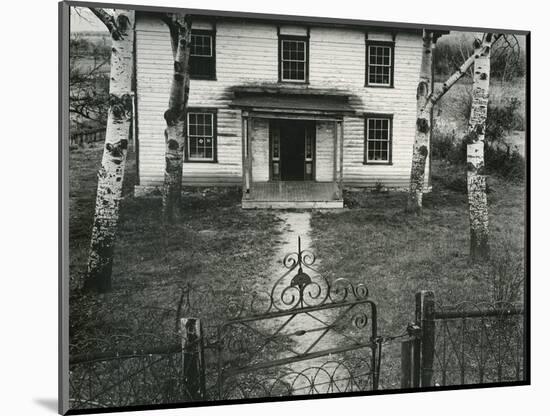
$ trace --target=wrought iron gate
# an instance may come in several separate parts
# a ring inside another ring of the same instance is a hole
[[[273,284],[270,291],[255,291],[247,298],[230,302],[231,317],[217,327],[216,341],[217,371],[216,394],[219,399],[229,399],[376,390],[378,385],[381,346],[377,333],[377,305],[370,299],[367,287],[362,283],[354,285],[349,279],[339,278],[331,282],[314,268],[315,254],[302,248],[298,238],[298,251],[284,256],[283,265],[286,270]]]
[[[316,270],[314,254],[302,248],[298,239],[298,250],[283,258],[284,274],[270,282],[258,277],[256,287],[248,290],[234,288],[232,301],[225,298],[229,290],[204,284],[199,287],[184,286],[177,308],[162,310],[154,321],[159,327],[165,321],[176,322],[175,339],[167,344],[155,334],[141,334],[136,340],[126,335],[116,335],[104,341],[96,352],[70,355],[70,386],[71,408],[76,409],[200,401],[255,398],[378,390],[382,345],[401,339],[401,351],[384,350],[391,355],[381,388],[397,386],[400,374],[402,388],[409,388],[519,381],[527,379],[524,313],[523,306],[503,303],[476,305],[461,303],[452,307],[438,305],[432,291],[421,291],[416,296],[415,322],[401,335],[381,337],[378,332],[376,303],[371,300],[365,283],[356,284],[345,278],[327,279]],[[401,374],[390,373],[400,367],[390,365],[401,355]]]

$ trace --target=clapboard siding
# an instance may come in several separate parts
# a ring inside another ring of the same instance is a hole
[[[316,141],[315,145],[316,149],[315,156],[315,179],[320,182],[328,182],[334,180],[334,122],[328,122],[318,121],[316,124]]]
[[[269,121],[265,119],[251,119],[251,143],[252,165],[252,180],[256,182],[265,182],[269,180]]]
[[[357,116],[344,118],[344,182],[354,184],[373,185],[379,181],[387,186],[405,187],[409,180],[415,124],[415,98],[421,55],[421,35],[398,32],[395,36],[395,55],[394,88],[374,88],[365,86],[365,61],[366,57],[365,32],[355,29],[310,27],[309,80],[311,88],[336,88],[349,95]],[[242,176],[242,148],[241,111],[229,108],[232,97],[230,90],[235,85],[267,83],[276,84],[278,77],[278,49],[277,28],[275,24],[218,20],[216,24],[216,80],[191,80],[189,107],[217,108],[217,145],[218,163],[184,163],[183,173],[185,183],[237,183]],[[138,15],[136,26],[136,49],[140,185],[155,186],[162,183],[164,172],[164,112],[167,106],[172,74],[172,55],[169,32],[164,23],[150,16]],[[392,165],[367,165],[363,164],[364,150],[364,113],[378,113],[393,114]],[[317,122],[316,135],[316,180],[329,182],[333,177],[334,132],[332,122]],[[264,181],[269,179],[269,122],[256,119],[253,123],[253,180]],[[389,33],[368,33],[368,39],[391,41],[394,37]],[[306,33],[305,26],[281,27],[282,33]],[[202,27],[208,27],[208,22],[194,22]]]
[[[393,128],[392,159],[392,165],[364,164],[364,118],[354,117],[347,117],[344,121],[344,132],[346,139],[344,143],[344,178],[347,183],[362,184],[372,186],[379,182],[389,187],[403,187],[407,185],[410,175],[410,169],[412,154],[412,143],[408,135],[410,128],[414,132],[414,118],[402,120],[400,115],[394,113]]]

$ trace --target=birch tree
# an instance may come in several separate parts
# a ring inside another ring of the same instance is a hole
[[[172,220],[180,215],[182,186],[182,173],[184,153],[187,131],[187,122],[186,118],[190,79],[189,72],[189,64],[191,33],[191,21],[189,15],[179,13],[167,14],[163,19],[168,26],[170,31],[174,62],[174,66],[168,108],[164,115],[166,123],[165,136],[166,141],[165,160],[165,170],[162,203],[163,217],[168,220]]]
[[[471,111],[468,126],[467,149],[467,183],[469,207],[470,231],[470,255],[475,260],[486,259],[489,255],[489,224],[486,185],[486,176],[484,172],[484,155],[485,131],[489,96],[490,62],[491,48],[485,49],[479,48],[475,54]]]
[[[427,67],[431,68],[433,47],[437,38],[434,34],[425,30],[423,34],[423,49],[419,83],[417,89],[417,115],[415,139],[414,143],[409,192],[407,200],[407,211],[417,213],[421,212],[424,186],[426,161],[429,153],[429,145],[432,127],[431,122],[431,113],[434,106],[452,86],[464,76],[473,64],[478,54],[489,50],[498,37],[491,34],[484,34],[475,51],[439,88],[432,88],[430,93],[428,79],[431,80],[431,76],[427,76]]]
[[[112,39],[110,79],[109,94],[109,106],[105,142],[101,166],[98,173],[98,182],[95,211],[92,230],[90,252],[86,277],[84,284],[84,289],[105,292],[111,289],[111,276],[114,246],[118,223],[124,171],[132,117],[132,85],[134,54],[133,47],[135,15],[134,10],[116,10],[112,14],[103,9],[89,9],[103,22],[109,31]]]
[[[436,39],[431,31],[423,30],[423,44],[420,73],[416,96],[417,106],[417,112],[415,136],[411,172],[409,195],[407,206],[407,210],[411,212],[416,212],[420,210],[422,205],[422,196],[424,184],[425,168],[428,153],[431,128],[431,106],[428,105],[428,99],[431,91],[432,79],[432,75],[433,49]]]

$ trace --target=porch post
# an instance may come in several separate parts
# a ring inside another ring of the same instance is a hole
[[[344,138],[344,127],[343,120],[338,122],[340,126],[340,129],[339,134],[340,132],[339,144],[340,148],[339,153],[339,186],[342,199],[343,197],[343,154],[344,144],[343,146]]]
[[[248,114],[243,111],[242,116],[242,165],[243,179],[243,196],[249,193],[250,188],[250,184],[248,166],[248,156],[249,152],[248,145]]]
[[[252,118],[250,115],[247,119],[246,135],[247,137],[247,161],[248,165],[247,169],[248,175],[248,185],[247,192],[249,192],[252,185],[253,178],[252,165],[252,156],[253,152],[252,145]]]
[[[338,152],[339,147],[338,144],[338,122],[334,120],[333,131],[334,146],[333,153],[333,181],[337,183],[338,177]]]

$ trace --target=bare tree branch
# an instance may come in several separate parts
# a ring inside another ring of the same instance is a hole
[[[71,56],[69,68],[69,83],[70,89],[69,112],[82,118],[102,123],[107,122],[107,114],[109,101],[108,86],[108,69],[110,58],[105,58],[96,50],[93,51],[94,64],[89,66],[87,59],[82,59],[78,52],[79,45],[71,45]],[[73,121],[79,125],[83,122],[76,117]],[[100,58],[99,62],[96,58]]]
[[[73,7],[72,10],[77,15],[83,20],[89,23],[91,23],[91,21],[83,12],[84,8],[78,7]]]
[[[90,8],[90,11],[95,15],[102,21],[109,31],[114,40],[119,40],[122,35],[119,30],[119,28],[115,19],[115,18],[104,9],[98,8]]]
[[[473,64],[476,58],[477,51],[470,56],[464,62],[456,72],[452,74],[442,86],[438,88],[434,88],[426,100],[426,107],[435,105],[454,84],[462,78]],[[501,37],[501,34],[485,33],[482,39],[475,42],[476,49],[481,48],[480,53],[483,53],[490,49],[495,42]]]
[[[521,48],[518,39],[515,35],[502,35],[492,48],[491,59],[495,61],[495,65],[491,68],[502,81],[508,80],[516,75],[520,66],[521,54]]]

